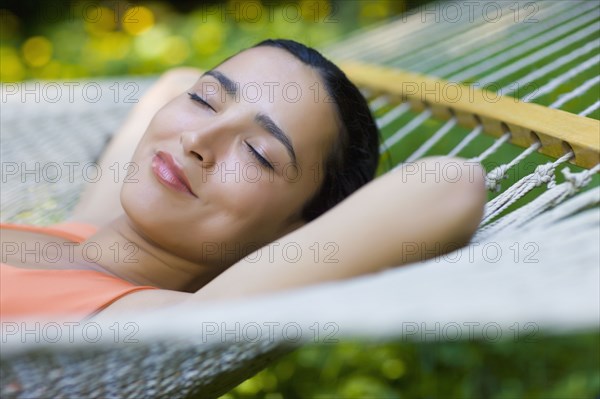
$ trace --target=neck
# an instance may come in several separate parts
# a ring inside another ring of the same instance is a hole
[[[108,273],[137,285],[148,285],[164,289],[191,292],[196,291],[206,284],[222,271],[206,265],[201,265],[182,258],[158,246],[136,229],[126,215],[122,215],[101,229],[82,244],[83,251],[79,251],[80,262],[90,264],[94,268],[99,268]]]

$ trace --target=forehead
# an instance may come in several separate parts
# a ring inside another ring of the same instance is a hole
[[[319,74],[315,69],[303,63],[285,50],[271,47],[259,47],[245,50],[221,64],[215,70],[225,75],[236,84],[238,92],[236,102],[245,107],[250,107],[271,117],[290,137],[300,160],[303,154],[310,152],[321,159],[325,157],[331,145],[337,136],[338,122],[335,105],[330,99]]]

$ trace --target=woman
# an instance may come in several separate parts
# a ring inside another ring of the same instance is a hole
[[[41,312],[110,318],[124,312],[143,311],[190,301],[211,301],[259,294],[364,274],[430,257],[466,243],[479,224],[485,199],[482,168],[455,158],[428,158],[365,184],[374,177],[378,159],[377,129],[363,97],[339,69],[313,50],[290,40],[268,40],[233,56],[202,76],[194,69],[178,69],[163,76],[138,105],[111,143],[100,164],[102,169],[132,160],[126,181],[113,181],[107,172],[103,180],[87,188],[71,218],[69,228],[98,229],[72,251],[51,262],[27,260],[20,251],[4,251],[2,271],[2,312],[6,314]],[[3,229],[2,241],[43,247],[58,239],[46,230],[12,227]],[[457,171],[450,180],[440,174],[449,167]],[[97,248],[94,258],[78,249]],[[25,309],[15,309],[15,303],[26,303]],[[73,238],[61,235],[66,242]]]

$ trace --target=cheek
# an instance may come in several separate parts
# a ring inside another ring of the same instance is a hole
[[[176,137],[180,132],[185,130],[191,126],[197,126],[199,122],[199,113],[189,109],[189,104],[180,98],[176,98],[167,104],[157,112],[151,120],[141,141],[142,144],[152,143],[153,141]]]
[[[274,217],[281,207],[281,199],[282,189],[277,182],[273,182],[264,177],[264,170],[263,173],[263,178],[255,181],[256,169],[251,169],[252,175],[250,177],[250,171],[246,177],[243,171],[235,176],[233,174],[226,176],[222,181],[214,182],[218,187],[210,187],[211,191],[214,189],[215,196],[210,201],[212,206],[218,211],[226,213],[230,218],[244,222],[260,221],[262,219],[269,219],[269,211]]]
[[[124,182],[121,191],[120,199],[123,207],[128,216],[135,221],[140,220],[152,220],[170,206],[163,193],[159,192],[161,188],[156,183],[147,159],[140,154],[135,155],[133,161],[138,169],[134,177],[128,182]]]
[[[222,214],[222,220],[228,220],[234,230],[238,231],[243,235],[269,237],[281,228],[282,224],[296,211],[298,197],[293,190],[293,186],[286,184],[276,177],[269,176],[266,170],[262,169],[262,178],[256,180],[256,168],[248,169],[247,173],[240,169],[239,181],[234,181],[232,174],[227,180],[218,182],[218,194],[211,198],[211,207],[216,214]]]
[[[157,115],[153,118],[136,147],[132,157],[131,162],[141,167],[145,160],[150,159],[153,155],[153,150],[158,142],[175,137],[173,133],[169,132],[161,122]]]

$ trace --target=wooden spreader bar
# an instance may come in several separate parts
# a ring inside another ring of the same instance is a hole
[[[413,110],[420,111],[429,107],[436,118],[448,119],[456,115],[459,125],[469,128],[473,128],[481,123],[486,134],[498,137],[509,131],[512,143],[525,148],[538,140],[542,143],[539,152],[558,159],[572,148],[575,156],[570,162],[589,169],[600,162],[600,121],[532,103],[527,103],[511,97],[498,95],[497,93],[472,86],[441,80],[401,70],[351,61],[340,63],[341,67],[350,79],[360,87],[367,88],[377,94],[386,94],[401,101],[409,101]]]

